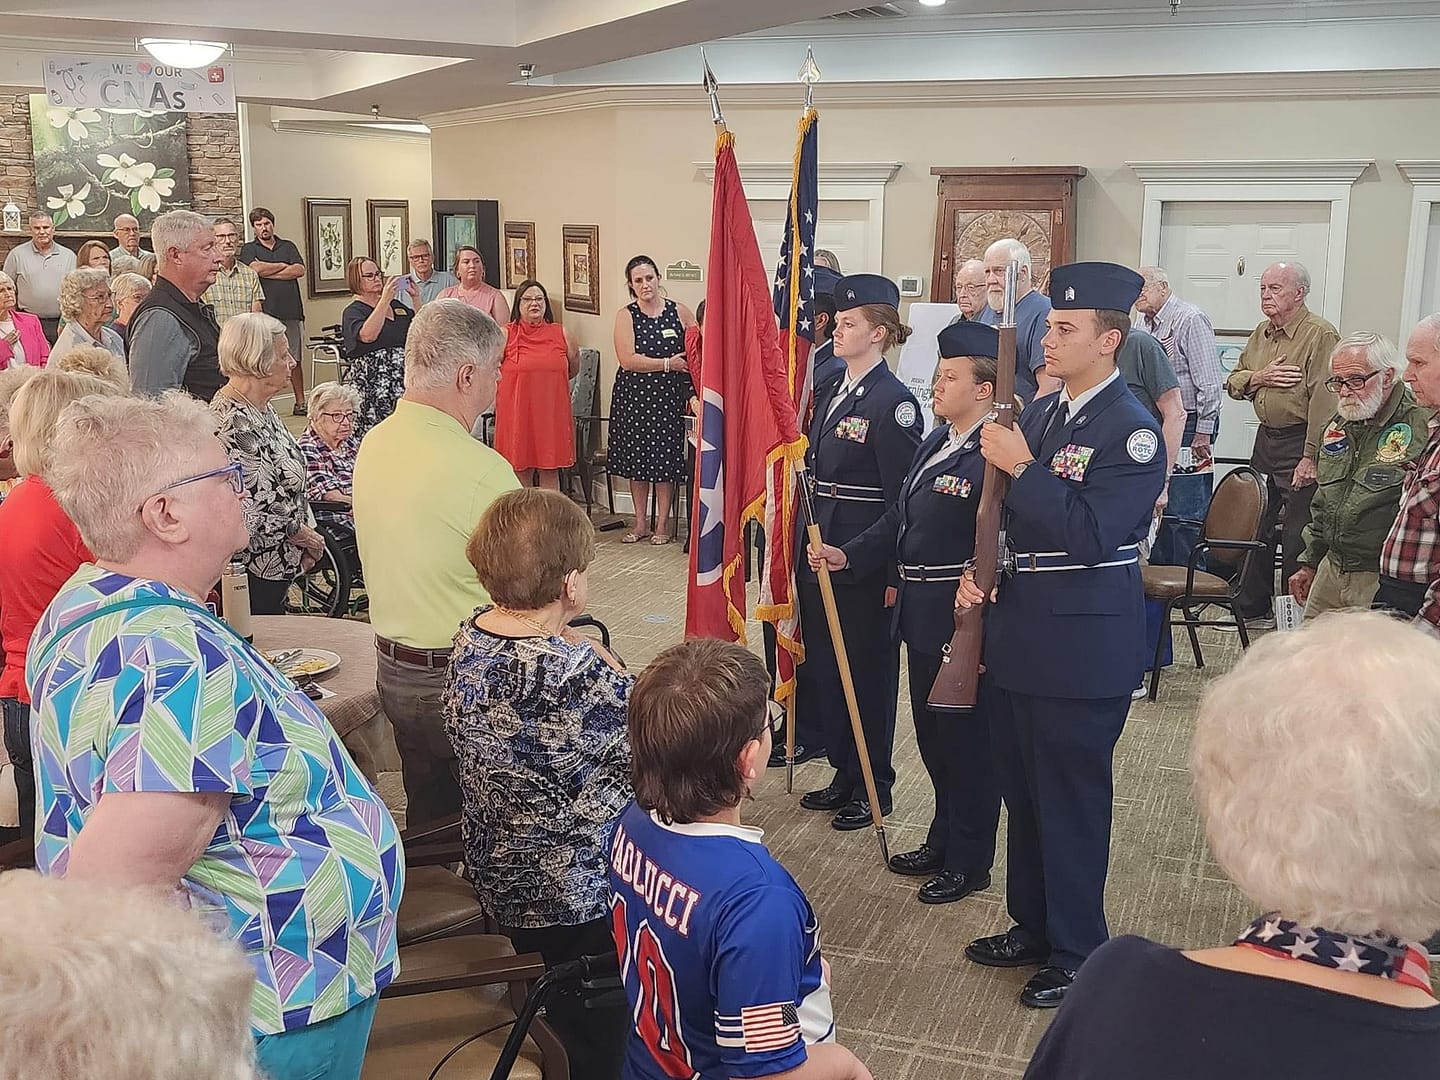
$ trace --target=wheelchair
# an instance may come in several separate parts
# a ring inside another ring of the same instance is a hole
[[[296,576],[286,596],[286,614],[307,615],[340,618],[359,614],[368,608],[357,541],[349,516],[350,507],[340,503],[312,501],[310,505],[316,520],[316,529],[324,539],[325,549],[319,560],[309,569]]]

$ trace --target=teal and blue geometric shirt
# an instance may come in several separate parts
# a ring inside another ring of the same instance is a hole
[[[393,818],[316,706],[217,619],[176,605],[190,598],[158,581],[132,578],[86,563],[71,577],[41,618],[29,649],[26,677],[33,701],[32,730],[37,793],[37,865],[45,874],[64,875],[70,848],[103,794],[115,792],[230,792],[229,807],[211,842],[181,882],[195,906],[224,926],[255,967],[252,1025],[256,1034],[277,1034],[335,1017],[378,993],[397,974],[396,915],[403,886],[403,856]],[[97,608],[140,597],[164,605],[117,611],[63,632]]]

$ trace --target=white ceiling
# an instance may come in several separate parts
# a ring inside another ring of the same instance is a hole
[[[231,41],[237,87],[245,101],[363,114],[374,104],[391,117],[421,117],[586,88],[698,84],[697,44],[708,43],[712,66],[723,85],[792,84],[807,44],[814,46],[826,83],[929,82],[1328,71],[1405,71],[1440,68],[1440,3],[1379,0],[1182,0],[1173,15],[1168,0],[1102,0],[1080,9],[1074,0],[953,0],[936,9],[908,0],[873,5],[883,17],[835,17],[863,5],[832,0],[486,0],[408,5],[402,0],[80,0],[0,1],[0,86],[38,86],[42,56],[60,52],[131,52],[139,36],[181,36]],[[535,65],[531,85],[520,83],[519,64]]]

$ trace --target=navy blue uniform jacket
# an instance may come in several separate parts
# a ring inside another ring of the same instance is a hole
[[[1001,689],[1037,696],[1092,699],[1126,696],[1140,683],[1145,664],[1145,619],[1136,545],[1147,535],[1154,505],[1165,482],[1166,458],[1158,424],[1117,376],[1065,424],[1043,433],[1062,396],[1057,392],[1037,399],[1018,419],[1036,461],[1010,486],[1006,502],[1007,540],[1021,570],[1005,577],[987,617],[984,653],[989,677]],[[1028,553],[1044,557],[1036,562],[1081,567],[1024,572]]]
[[[950,425],[944,423],[931,432],[916,451],[899,499],[877,523],[843,546],[851,567],[862,576],[894,560],[908,567],[926,567],[926,571],[902,575],[891,631],[913,651],[939,657],[954,631],[954,599],[960,573],[958,568],[974,555],[976,518],[986,466],[979,449],[978,432],[940,461],[926,468],[925,463],[938,451],[951,432]],[[930,573],[949,580],[907,580],[906,577],[925,577]]]
[[[882,361],[866,375],[828,419],[826,415],[843,378],[818,391],[809,434],[809,466],[819,491],[812,501],[824,543],[842,546],[878,521],[900,496],[903,482],[923,430],[923,421],[915,398]],[[797,515],[797,579],[808,583],[817,580],[805,557],[808,543],[801,517]],[[849,569],[831,575],[837,585],[854,583],[862,577]],[[829,484],[845,485],[842,499],[824,493]]]

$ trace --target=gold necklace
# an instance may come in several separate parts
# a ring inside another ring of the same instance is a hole
[[[494,605],[495,610],[519,622],[523,623],[540,632],[541,635],[547,638],[560,636],[560,632],[547,626],[516,611],[501,605]]]

